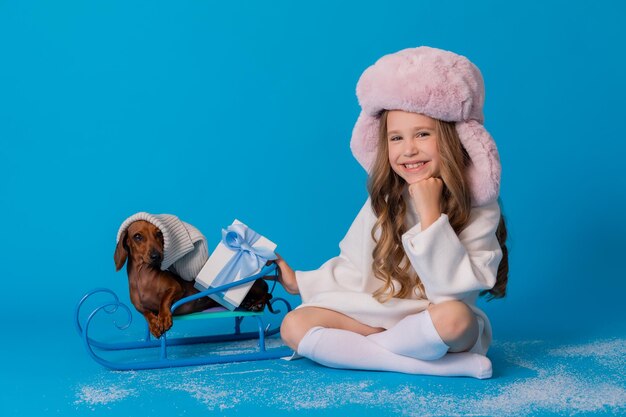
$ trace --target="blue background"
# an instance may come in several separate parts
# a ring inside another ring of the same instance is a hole
[[[71,326],[74,304],[86,290],[104,285],[126,294],[126,275],[114,272],[113,253],[118,226],[134,212],[173,213],[202,230],[212,247],[219,241],[221,229],[237,218],[279,244],[278,252],[296,269],[313,269],[339,252],[337,246],[367,196],[366,175],[350,153],[349,140],[359,109],[354,89],[361,72],[381,56],[410,46],[429,45],[466,55],[481,69],[486,83],[485,125],[497,142],[503,167],[501,195],[510,236],[510,282],[506,299],[481,304],[492,320],[495,339],[570,341],[600,337],[623,337],[626,329],[623,302],[626,280],[622,259],[626,244],[626,176],[623,172],[624,143],[626,6],[622,1],[484,2],[441,1],[381,2],[322,2],[95,1],[0,1],[0,250],[4,299],[0,306],[4,324],[2,354],[9,362],[2,395],[12,399],[39,378],[28,409],[42,413],[43,394],[54,378],[70,369],[102,372],[85,355]],[[7,410],[18,414],[23,404]]]

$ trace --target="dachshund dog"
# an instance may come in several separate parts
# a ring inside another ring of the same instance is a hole
[[[120,237],[114,253],[114,261],[118,272],[128,260],[127,271],[129,283],[130,298],[134,306],[146,319],[151,333],[158,338],[172,327],[172,317],[171,306],[180,299],[198,293],[192,282],[187,281],[169,271],[162,271],[160,267],[163,257],[164,242],[162,232],[152,223],[143,220],[139,220],[130,224],[126,231]],[[266,304],[271,308],[269,301],[272,297],[268,292],[268,284],[262,279],[257,279],[242,303],[241,308],[253,311],[262,311]],[[220,305],[209,297],[204,297],[181,305],[174,311],[173,315],[182,315],[205,310]]]

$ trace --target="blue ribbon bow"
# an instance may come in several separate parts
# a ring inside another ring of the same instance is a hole
[[[254,243],[262,236],[242,224],[235,224],[228,227],[226,230],[222,229],[222,243],[229,249],[235,252],[234,256],[227,263],[216,277],[211,285],[213,287],[218,287],[230,283],[234,281],[238,272],[242,279],[252,275],[262,268],[269,260],[276,260],[277,257],[273,251],[265,247],[253,247]]]

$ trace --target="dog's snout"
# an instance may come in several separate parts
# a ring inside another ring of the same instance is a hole
[[[154,249],[152,249],[149,254],[150,259],[152,263],[157,263],[161,262],[162,258],[162,257],[161,253]]]

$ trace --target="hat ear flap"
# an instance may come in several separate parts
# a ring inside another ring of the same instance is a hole
[[[462,122],[456,122],[456,129],[462,144],[467,151],[471,160],[471,164],[467,169],[468,181],[470,186],[473,206],[481,206],[497,200],[499,193],[501,174],[501,167],[500,160],[496,145],[494,140],[481,123],[473,120]]]
[[[378,144],[378,138],[380,126],[380,119],[376,117],[368,115],[362,110],[353,129],[350,145],[353,155],[365,170],[369,173],[376,159],[376,155]]]

